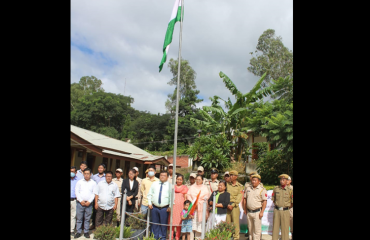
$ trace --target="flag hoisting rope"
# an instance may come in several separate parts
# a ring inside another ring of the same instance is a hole
[[[184,10],[184,5],[183,0],[175,0],[174,6],[172,12],[169,24],[167,29],[163,47],[163,55],[162,60],[159,67],[159,73],[162,69],[163,65],[166,61],[169,48],[172,41],[172,37],[175,23],[180,20],[179,44],[178,59],[177,89],[176,98],[176,109],[175,122],[174,145],[173,170],[171,189],[170,208],[170,240],[173,233],[172,231],[173,221],[173,208],[175,191],[174,186],[175,188],[176,176],[176,166],[177,146],[178,124],[178,118],[179,100],[180,96],[179,92],[180,86],[180,77],[181,57],[182,35],[183,14]]]

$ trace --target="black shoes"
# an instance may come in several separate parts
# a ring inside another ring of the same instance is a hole
[[[82,235],[79,233],[75,233],[77,234],[73,237],[76,238],[78,238]]]
[[[84,233],[84,237],[86,238],[90,238],[90,237],[89,233]]]
[[[74,236],[76,234],[73,232],[71,232],[71,236]]]

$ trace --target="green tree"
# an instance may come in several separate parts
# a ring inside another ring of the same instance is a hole
[[[196,139],[196,140],[188,150],[189,155],[194,159],[200,161],[201,165],[205,168],[205,172],[212,168],[224,169],[230,165],[230,157],[229,159],[230,152],[230,148],[232,144],[226,137],[224,134],[214,134],[210,135],[203,135]]]
[[[180,78],[180,93],[181,97],[185,96],[187,90],[195,90],[196,88],[195,80],[196,76],[196,72],[194,70],[190,65],[189,61],[181,58],[181,64],[180,69],[181,73]],[[168,66],[173,75],[172,79],[167,83],[171,86],[177,86],[178,70],[178,60],[175,60],[171,58],[169,62],[168,61]],[[176,98],[176,93],[175,96]]]
[[[84,76],[80,78],[79,84],[82,88],[84,93],[84,95],[90,94],[97,92],[104,92],[104,89],[100,86],[102,85],[102,81],[94,76]]]
[[[246,140],[248,138],[245,117],[247,112],[245,107],[258,99],[261,99],[271,93],[271,90],[267,89],[260,89],[260,86],[265,76],[265,74],[261,77],[252,89],[248,93],[244,94],[241,93],[236,86],[228,76],[222,72],[220,72],[220,76],[225,84],[226,87],[236,99],[235,103],[231,102],[230,98],[226,101],[217,96],[211,97],[212,105],[210,106],[203,106],[203,109],[199,111],[203,116],[205,120],[191,119],[196,123],[207,128],[213,128],[217,131],[224,134],[231,143],[236,143],[230,146],[230,159],[233,160],[241,161],[247,143]],[[222,107],[219,100],[224,101],[226,111]]]
[[[123,119],[127,114],[131,114],[135,111],[130,105],[132,98],[118,94],[102,92],[97,92],[90,95],[85,95],[80,98],[71,113],[71,123],[82,128],[88,129],[94,131],[99,132],[101,128],[108,127],[112,127],[117,130],[118,134],[122,131]],[[112,133],[111,137],[117,137],[115,132],[104,129],[104,131],[108,133]]]
[[[71,112],[74,109],[78,101],[78,99],[84,95],[83,88],[79,83],[72,83],[71,86]]]
[[[267,183],[278,184],[276,176],[280,175],[282,173],[286,173],[292,176],[293,174],[293,105],[292,88],[291,91],[286,91],[286,94],[279,97],[271,102],[263,102],[262,100],[249,106],[248,110],[249,114],[246,118],[248,124],[248,128],[254,131],[254,133],[266,137],[268,143],[272,144],[273,149],[270,152],[266,147],[267,145],[256,144],[259,149],[258,152],[258,158],[256,162],[259,171]],[[275,94],[281,92],[281,89],[287,89],[293,80],[290,77],[273,80],[268,88],[272,89]]]
[[[85,95],[91,95],[96,92],[104,92],[104,90],[102,87],[102,81],[94,76],[83,76],[82,78],[81,76],[79,83],[72,83],[71,86],[71,112],[74,108],[78,101],[78,99]]]
[[[270,82],[271,79],[277,79],[280,77],[284,78],[288,76],[293,77],[293,52],[283,45],[281,36],[275,36],[275,30],[271,29],[268,29],[259,37],[255,52],[249,52],[252,56],[256,52],[256,56],[251,58],[250,65],[247,69],[252,73],[257,76],[261,76],[265,73],[267,73],[265,80],[262,86],[266,86],[266,84]]]
[[[196,104],[201,102],[204,100],[198,98],[199,90],[196,90],[195,77],[196,79],[196,73],[187,60],[181,59],[181,64],[180,87],[179,91],[180,93],[179,103],[178,134],[178,139],[184,139],[182,140],[178,140],[178,148],[182,146],[188,146],[192,142],[194,137],[197,133],[198,127],[189,119],[193,118],[198,119],[202,119],[202,116],[198,112],[199,110],[196,106]],[[178,70],[178,60],[170,59],[168,66],[170,70],[173,75],[172,79],[167,83],[172,86],[174,85],[176,86],[173,93],[168,95],[168,99],[165,104],[167,112],[171,114],[172,117],[167,128],[168,133],[173,139],[175,127],[176,99],[177,86]]]

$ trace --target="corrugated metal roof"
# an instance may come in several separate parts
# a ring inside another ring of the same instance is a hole
[[[101,134],[71,125],[71,132],[96,146],[98,146],[102,148],[107,148],[116,150],[131,153],[129,154],[140,155],[137,157],[145,157],[142,155],[148,156],[152,156],[151,154],[137,147],[132,144],[112,138]],[[133,155],[129,155],[125,154],[125,155],[131,157],[129,158],[133,158]],[[161,156],[154,156],[159,158],[163,156]],[[118,154],[114,151],[114,155]],[[103,152],[105,151],[109,151],[107,150],[103,150]],[[142,160],[146,160],[148,159],[144,159]]]
[[[164,157],[161,156],[147,155],[126,154],[120,153],[109,150],[103,150],[102,152],[107,154],[111,154],[113,155],[126,157],[143,161],[153,161]]]

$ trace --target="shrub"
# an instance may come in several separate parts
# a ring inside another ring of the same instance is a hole
[[[107,225],[107,226],[103,224],[102,226],[97,227],[94,233],[94,237],[99,240],[115,240],[116,233],[115,228],[111,225]]]
[[[227,231],[221,231],[220,229],[214,228],[216,229],[212,229],[208,232],[207,232],[205,237],[204,240],[228,240],[232,237],[232,233]]]
[[[138,217],[136,218],[126,215],[126,217],[127,219],[125,220],[128,225],[131,226],[132,229],[142,229],[146,228],[146,222],[142,221],[141,221],[137,219],[138,218],[144,220],[147,220],[143,217],[145,216],[141,213],[138,214],[133,215],[133,216]]]
[[[130,238],[134,232],[135,231],[131,231],[131,226],[129,227],[124,226],[123,237],[124,238]],[[119,238],[120,231],[120,227],[117,226],[115,229],[115,237],[118,238]]]
[[[148,237],[144,237],[143,240],[157,240],[154,238],[154,234],[152,232],[151,235]]]
[[[235,234],[235,227],[234,223],[229,223],[225,221],[221,221],[220,223],[215,226],[215,229],[219,229],[222,233],[224,231],[231,232],[233,234]]]

